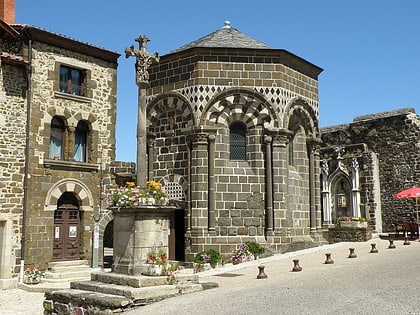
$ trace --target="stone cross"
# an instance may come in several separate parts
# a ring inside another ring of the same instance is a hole
[[[150,40],[148,37],[142,34],[134,40],[139,43],[139,48],[140,49],[136,50],[133,45],[125,49],[126,58],[132,56],[136,57],[136,65],[135,63],[136,71],[136,82],[139,87],[147,87],[149,84],[149,74],[148,70],[151,65],[159,62],[158,52],[156,52],[153,54],[147,52],[147,44]]]
[[[144,35],[141,35],[134,40],[139,43],[139,49],[135,50],[133,45],[130,47],[125,49],[126,58],[133,56],[136,58],[136,62],[135,66],[136,70],[136,83],[139,89],[138,98],[138,111],[137,134],[137,186],[144,186],[148,179],[147,162],[147,132],[146,91],[145,89],[149,87],[149,67],[153,64],[159,62],[158,52],[153,54],[146,51],[146,46],[150,39]]]

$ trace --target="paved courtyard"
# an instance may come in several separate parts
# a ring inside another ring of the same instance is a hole
[[[234,266],[230,265],[202,273],[200,282],[218,282],[219,288],[167,299],[160,302],[129,311],[122,314],[202,314],[299,314],[420,314],[418,294],[420,287],[420,242],[412,240],[410,245],[403,245],[403,241],[395,241],[396,249],[388,249],[389,242],[385,240],[375,239],[367,242],[355,243],[341,243],[280,255]],[[21,315],[37,315],[42,314],[43,293],[29,292],[19,289],[0,291],[0,314]],[[258,267],[263,262],[268,279],[257,279]],[[293,259],[299,259],[299,263],[302,268],[301,272],[292,272]],[[325,253],[330,253],[335,264],[325,265]],[[377,243],[378,253],[370,253],[371,243]],[[350,248],[355,248],[356,258],[348,258]]]

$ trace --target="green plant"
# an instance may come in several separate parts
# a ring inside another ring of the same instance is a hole
[[[196,254],[194,258],[194,262],[198,264],[209,263],[213,267],[214,267],[221,261],[222,257],[222,255],[216,250],[212,249],[208,249],[208,250],[203,251]]]
[[[258,243],[254,242],[246,242],[247,247],[248,245],[248,250],[254,255],[261,255],[265,252],[265,248]]]

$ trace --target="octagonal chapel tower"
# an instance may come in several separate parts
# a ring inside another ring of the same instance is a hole
[[[161,182],[172,197],[179,200],[171,235],[176,259],[190,261],[196,253],[208,248],[213,248],[228,254],[240,242],[254,241],[282,252],[293,250],[300,246],[316,246],[320,240],[318,233],[321,226],[318,145],[320,141],[319,128],[318,77],[322,69],[283,49],[274,49],[243,34],[226,22],[224,27],[212,33],[160,57],[160,63],[150,67],[150,86],[147,92],[148,177]]]

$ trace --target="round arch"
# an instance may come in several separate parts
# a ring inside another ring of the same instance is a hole
[[[57,202],[64,192],[73,192],[78,200],[80,205],[79,209],[83,211],[93,211],[94,207],[94,200],[92,194],[89,189],[84,183],[76,179],[68,178],[59,181],[52,186],[48,192],[45,201],[45,210],[55,210],[57,206]]]
[[[294,98],[286,105],[282,121],[283,123],[283,128],[291,130],[295,130],[299,124],[301,126],[304,128],[307,135],[311,135],[316,138],[320,136],[318,119],[315,113],[311,107],[307,102],[300,98]]]
[[[150,102],[147,106],[146,113],[148,121],[148,124],[154,124],[161,115],[161,114],[170,110],[175,110],[181,112],[185,120],[188,124],[188,126],[182,126],[185,127],[191,127],[196,126],[197,122],[196,118],[193,114],[193,110],[190,104],[185,97],[178,93],[172,92],[161,94]]]
[[[231,88],[217,94],[208,104],[203,112],[200,121],[200,125],[215,126],[221,126],[228,127],[232,121],[241,121],[249,128],[257,126],[263,126],[267,128],[279,128],[279,120],[275,111],[266,99],[259,93],[253,90],[244,88]]]

